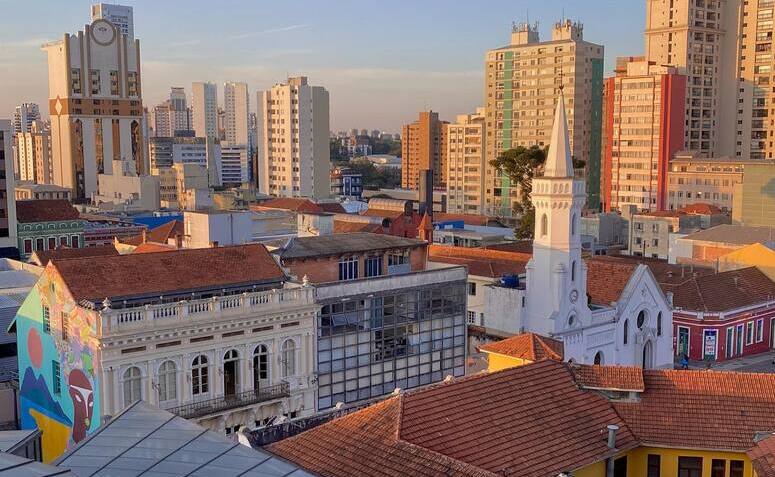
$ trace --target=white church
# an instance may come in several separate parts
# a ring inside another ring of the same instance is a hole
[[[555,115],[550,145],[543,176],[533,179],[532,201],[536,215],[532,258],[527,262],[525,288],[498,304],[511,323],[511,331],[516,333],[529,331],[556,338],[564,342],[564,360],[587,364],[609,364],[646,367],[673,367],[672,309],[668,297],[663,293],[650,269],[646,265],[601,257],[581,258],[580,217],[586,199],[585,182],[574,178],[564,100],[561,92]],[[498,302],[502,299],[493,294],[489,299]]]

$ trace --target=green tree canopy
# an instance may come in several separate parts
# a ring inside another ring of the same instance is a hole
[[[518,146],[518,147],[504,151],[495,159],[491,161],[491,165],[510,178],[513,186],[519,187],[520,199],[514,208],[516,213],[520,215],[520,222],[514,231],[518,239],[533,238],[534,211],[531,202],[532,180],[536,171],[543,166],[548,151],[537,146],[526,147]]]

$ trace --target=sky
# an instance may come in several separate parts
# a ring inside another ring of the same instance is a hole
[[[134,6],[135,37],[140,39],[144,106],[149,108],[167,98],[171,86],[184,86],[189,95],[193,81],[211,81],[219,84],[219,101],[223,103],[222,82],[243,81],[249,84],[251,110],[255,108],[255,92],[284,81],[287,76],[307,75],[311,84],[323,86],[330,92],[330,115],[332,131],[360,128],[399,132],[401,125],[415,119],[418,111],[430,109],[439,112],[442,119],[453,121],[456,115],[469,113],[482,104],[484,91],[483,68],[486,50],[509,44],[511,22],[538,21],[541,39],[550,39],[551,24],[563,17],[583,22],[585,40],[605,45],[606,73],[610,72],[617,56],[642,54],[646,0],[302,0],[288,1],[242,0],[125,0],[117,3]],[[39,45],[47,41],[61,39],[64,32],[75,33],[89,22],[90,0],[0,0],[0,113],[0,117],[10,117],[15,106],[22,102],[38,102],[47,117],[47,60]]]

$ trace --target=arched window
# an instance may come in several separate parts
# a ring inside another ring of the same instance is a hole
[[[662,312],[660,311],[657,316],[657,321],[656,325],[657,329],[657,336],[661,336],[662,334]]]
[[[141,371],[137,366],[132,366],[125,371],[123,377],[123,385],[124,405],[126,406],[142,399],[142,380]]]
[[[604,364],[604,360],[602,351],[598,351],[595,355],[594,360],[594,365],[602,365]]]
[[[209,389],[208,382],[208,362],[207,357],[203,355],[199,355],[192,361],[192,394],[196,396],[197,395],[207,394]]]
[[[573,261],[571,265],[571,281],[574,282],[575,282],[576,278],[576,261]]]
[[[574,236],[576,235],[577,225],[577,217],[575,213],[572,215],[571,224],[571,235]]]
[[[641,310],[638,315],[637,318],[636,324],[637,324],[638,329],[642,329],[646,322],[646,312],[645,310]]]
[[[623,326],[623,344],[625,345],[629,344],[628,343],[629,325],[628,320],[625,320]]]
[[[254,389],[259,389],[261,385],[269,384],[269,356],[268,347],[262,344],[256,347],[254,351],[253,358]]]
[[[548,234],[548,218],[546,214],[543,214],[541,218],[541,226],[540,233],[541,231],[541,236],[544,237]]]
[[[296,346],[293,340],[289,339],[282,343],[281,352],[282,376],[287,377],[294,376],[296,373],[296,355],[295,357]]]
[[[174,362],[168,360],[161,364],[158,375],[159,397],[160,402],[178,399],[177,398],[176,385],[177,385],[176,378],[176,366]]]

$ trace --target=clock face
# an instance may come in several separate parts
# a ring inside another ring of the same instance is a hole
[[[99,19],[94,21],[91,28],[92,36],[95,41],[103,46],[111,44],[115,38],[115,29],[107,20]]]
[[[572,290],[570,293],[570,294],[569,298],[572,303],[574,303],[577,301],[578,297],[578,291],[576,290]]]

